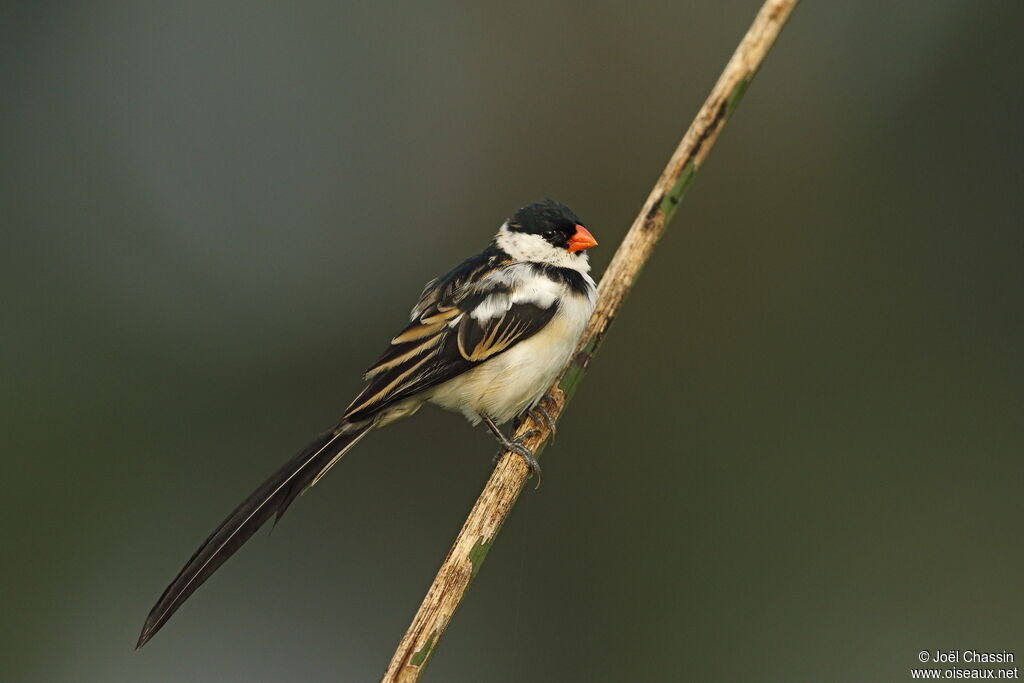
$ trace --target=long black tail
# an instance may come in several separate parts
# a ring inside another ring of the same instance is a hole
[[[200,546],[163,593],[147,617],[136,647],[142,647],[166,622],[189,596],[253,535],[272,516],[281,517],[293,501],[304,489],[313,484],[373,426],[372,420],[359,425],[344,422],[336,428],[322,434],[276,472],[234,510]]]

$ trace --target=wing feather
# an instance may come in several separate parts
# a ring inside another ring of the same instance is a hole
[[[545,277],[541,272],[508,263],[508,258],[499,252],[485,259],[486,251],[443,277],[428,284],[413,311],[413,319],[366,373],[367,385],[346,410],[344,418],[350,420],[368,419],[387,406],[448,380],[505,351],[543,329],[553,317],[558,305],[557,297],[547,296],[520,301],[516,287],[524,277]]]
[[[545,326],[553,316],[556,306],[554,305],[544,308],[531,303],[509,304],[508,310],[501,316],[489,318],[481,321],[471,316],[465,316],[459,326],[457,336],[459,353],[468,361],[481,362],[509,348],[522,339],[533,335]]]

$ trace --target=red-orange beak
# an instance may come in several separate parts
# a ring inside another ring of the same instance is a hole
[[[587,229],[577,223],[575,233],[570,239],[568,243],[568,252],[582,251],[595,246],[598,244],[596,240]]]

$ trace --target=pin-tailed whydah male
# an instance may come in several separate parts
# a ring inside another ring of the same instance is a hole
[[[426,401],[463,414],[474,426],[482,421],[506,449],[519,453],[538,476],[540,470],[532,453],[521,443],[504,436],[498,426],[529,410],[547,416],[540,401],[571,355],[595,305],[596,286],[590,276],[586,250],[598,243],[569,208],[550,199],[519,208],[500,228],[488,246],[447,273],[429,282],[412,310],[411,320],[365,374],[366,386],[346,410],[338,424],[315,439],[278,470],[232,512],[201,545],[162,594],[145,621],[137,647],[144,645],[166,622],[182,603],[271,517],[280,518],[300,492],[315,484],[346,452],[371,431],[417,411]]]

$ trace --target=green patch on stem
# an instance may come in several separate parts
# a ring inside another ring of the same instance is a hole
[[[744,78],[734,88],[727,101],[726,110],[725,114],[726,118],[730,117],[741,99],[750,83],[750,78]]]
[[[432,653],[433,646],[437,635],[437,630],[431,632],[431,633],[423,647],[418,651],[413,654],[409,661],[411,665],[419,667],[423,665]]]
[[[569,402],[574,394],[579,383],[586,371],[586,367],[596,350],[596,339],[591,339],[583,349],[576,354],[564,375],[559,385],[565,396],[564,400],[566,404]]]
[[[696,172],[695,162],[691,159],[682,170],[679,176],[673,186],[664,196],[659,207],[664,216],[664,224],[667,224],[673,216],[679,204],[682,200]]]
[[[475,578],[494,540],[485,542],[481,536],[476,542],[468,554],[468,558],[471,563],[472,567],[471,577]]]

